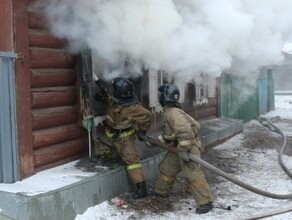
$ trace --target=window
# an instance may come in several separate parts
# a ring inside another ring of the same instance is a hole
[[[193,104],[194,106],[199,105],[208,104],[208,99],[211,98],[215,98],[216,96],[216,81],[215,77],[205,74],[201,73],[203,74],[201,74],[195,78],[193,83],[195,86],[195,98],[194,96]]]
[[[150,69],[148,70],[149,80],[149,106],[150,108],[154,108],[160,106],[158,98],[157,90],[159,87],[159,86],[163,84],[163,75],[162,71],[158,71],[154,69]]]

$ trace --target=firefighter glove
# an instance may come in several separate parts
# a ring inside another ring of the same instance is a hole
[[[146,146],[150,148],[154,148],[156,146],[152,144],[148,141],[145,141]]]
[[[147,131],[143,130],[140,130],[137,132],[138,140],[142,142],[143,141],[145,140],[141,137],[144,136],[145,136]]]
[[[163,144],[166,144],[166,140],[164,139],[162,135],[160,135],[157,137],[159,141]]]
[[[185,161],[189,161],[190,160],[188,156],[188,152],[186,151],[177,151],[179,157]]]
[[[167,149],[170,153],[171,152],[175,153],[177,149],[176,148],[174,145],[170,144],[167,145]]]

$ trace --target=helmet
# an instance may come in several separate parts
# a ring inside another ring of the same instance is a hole
[[[126,102],[133,99],[135,95],[134,94],[134,86],[132,82],[125,78],[119,77],[117,78],[115,78],[112,82],[113,93],[113,97],[116,101],[121,102]]]
[[[178,87],[176,86],[178,85],[172,84],[167,83],[162,85],[158,88],[158,97],[159,101],[162,106],[166,103],[174,103],[172,104],[178,103],[180,96],[180,92]]]

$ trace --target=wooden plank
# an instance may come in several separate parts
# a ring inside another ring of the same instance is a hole
[[[33,130],[43,129],[48,128],[50,128],[63,125],[75,123],[77,119],[78,114],[77,107],[75,106],[67,106],[63,107],[57,107],[42,109],[33,110],[32,113],[32,126]]]
[[[35,11],[31,12],[29,12],[28,15],[29,21],[28,19],[29,24],[28,22],[28,27],[32,29],[37,29],[41,30],[48,29],[49,23],[48,25],[48,21],[45,16],[40,13],[39,13]]]
[[[64,48],[65,46],[65,40],[60,39],[56,38],[51,35],[50,35],[48,31],[34,30],[30,29],[29,32],[29,46],[32,47],[52,48]]]
[[[52,163],[56,162],[63,159],[74,156],[75,155],[79,155],[85,152],[86,153],[88,141],[87,143],[87,138],[81,138],[83,139],[78,139],[66,142],[59,144],[49,146],[44,148],[36,149],[34,152],[34,163],[36,168]]]
[[[76,88],[74,87],[69,86],[67,87],[48,87],[36,89],[32,89],[32,109],[42,108],[46,108],[56,106],[61,106],[72,105],[76,103],[77,95]]]
[[[42,3],[42,0],[28,0],[28,5],[31,6],[32,6],[36,3]]]
[[[197,111],[197,119],[201,119],[214,116],[217,116],[217,108],[215,107],[211,107],[209,108],[198,110]]]
[[[77,117],[77,119],[76,124],[80,126],[82,126],[82,104],[81,89],[80,89],[81,87],[81,78],[79,74],[80,74],[80,73],[76,71],[76,84],[75,83],[76,87],[80,90],[77,92],[77,106],[79,106],[78,111],[78,115],[80,115],[80,117]],[[80,59],[77,59],[76,66],[75,70],[81,70],[80,61]],[[77,77],[78,74],[79,77]]]
[[[64,159],[59,160],[55,162],[54,162],[44,165],[35,168],[35,172],[38,172],[48,169],[58,166],[74,161],[86,156],[88,156],[88,153],[85,151],[80,154],[74,155],[70,157],[68,157]]]
[[[0,51],[9,51],[9,52],[13,51],[13,24],[12,1],[2,0],[0,0],[1,9],[0,18]]]
[[[55,49],[41,48],[31,47],[30,50],[30,57],[31,61],[30,66],[32,68],[71,68],[75,65],[76,61],[76,57],[74,56],[69,55],[65,50],[59,49]]]
[[[42,87],[61,86],[66,86],[74,84],[76,81],[77,76],[76,71],[75,73],[73,69],[32,69],[31,72],[31,87],[35,88],[38,87]]]
[[[13,5],[14,30],[15,48],[15,52],[20,55],[21,59],[17,59],[15,63],[16,96],[17,118],[17,129],[18,151],[18,155],[19,173],[20,179],[32,174],[34,170],[33,164],[32,139],[32,129],[31,104],[30,99],[31,101],[30,84],[30,75],[29,66],[30,62],[29,58],[28,37],[28,20],[27,7],[28,5],[26,0],[20,1],[12,1]]]
[[[55,144],[60,143],[74,139],[82,138],[87,136],[87,132],[83,128],[79,127],[74,124],[70,124],[72,125],[68,125],[51,128],[47,129],[39,130],[33,132],[33,143],[34,149],[40,148],[46,146]]]

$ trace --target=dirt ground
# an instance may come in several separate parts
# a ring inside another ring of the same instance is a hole
[[[263,153],[265,149],[276,149],[275,154],[279,151],[282,146],[282,136],[259,123],[259,122],[255,120],[244,125],[242,144],[243,147],[248,149],[252,154],[242,156],[240,150],[233,152],[232,157],[225,154],[223,150],[219,150],[214,147],[203,153],[202,158],[209,163],[229,174],[235,174],[241,171],[238,165],[241,163],[241,158],[248,156],[251,161],[256,159],[254,155],[260,148]],[[157,213],[161,213],[174,210],[175,202],[190,197],[189,189],[185,180],[179,175],[174,185],[172,195],[166,198],[164,198],[154,195],[154,187],[155,183],[151,182],[147,182],[148,197],[138,200],[133,200],[130,193],[125,193],[119,196],[127,205],[127,210],[134,210],[142,215],[144,213],[148,212]],[[94,171],[98,171],[102,172],[102,170],[97,170],[96,165],[106,165],[110,170],[122,165],[122,161],[118,160],[114,161],[104,161],[99,158],[96,158],[90,161],[87,159],[81,160],[77,166],[83,170]],[[224,180],[223,179],[209,170],[203,169],[208,183],[216,190],[216,185]],[[292,146],[292,137],[287,137],[287,147],[283,154],[292,155],[291,144]],[[287,123],[287,126],[292,126],[292,121],[284,121],[281,119],[275,119],[274,124],[281,123]],[[190,204],[186,199],[185,201],[190,210],[195,209],[195,204]],[[228,204],[224,204],[223,206],[217,208],[228,210],[232,207]],[[133,216],[129,219],[137,219],[137,217]],[[215,198],[220,195],[214,193]]]

